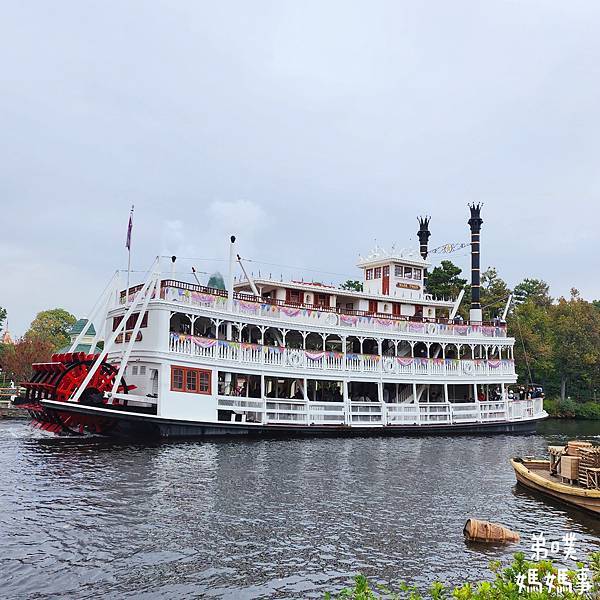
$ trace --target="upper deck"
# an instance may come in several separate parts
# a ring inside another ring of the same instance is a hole
[[[326,306],[283,300],[275,298],[261,298],[241,292],[234,292],[232,305],[230,311],[228,305],[228,296],[227,291],[189,283],[168,279],[161,281],[161,289],[160,296],[162,300],[200,309],[207,309],[212,312],[226,313],[245,318],[254,318],[271,322],[283,323],[292,328],[301,328],[307,326],[312,328],[334,330],[340,335],[378,334],[389,335],[406,335],[412,337],[440,338],[477,339],[490,340],[495,338],[497,342],[512,343],[512,338],[507,338],[506,324],[495,322],[472,323],[440,317],[410,316],[367,311],[336,306]],[[142,286],[136,286],[129,290],[130,302],[135,296]],[[120,293],[120,303],[125,305],[125,291]]]

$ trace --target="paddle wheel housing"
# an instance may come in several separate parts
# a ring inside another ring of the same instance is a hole
[[[67,403],[75,394],[92,368],[98,356],[98,354],[74,353],[53,354],[51,362],[33,364],[33,374],[30,380],[22,384],[26,391],[25,396],[19,399],[18,404],[28,410],[33,419],[33,426],[56,433],[80,434],[87,430],[93,433],[107,433],[114,425],[115,421],[109,418],[63,412],[59,410],[45,408],[41,403],[42,399]],[[89,406],[100,406],[117,409],[128,404],[126,400],[108,399],[104,393],[112,390],[119,370],[113,365],[103,361],[98,367],[80,397],[77,403]],[[121,394],[126,394],[136,386],[128,386],[122,377],[116,391]]]

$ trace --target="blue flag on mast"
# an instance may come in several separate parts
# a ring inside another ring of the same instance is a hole
[[[130,213],[130,215],[127,232],[126,244],[126,248],[130,251],[131,245],[131,238],[133,222],[133,215],[134,207],[133,204]]]

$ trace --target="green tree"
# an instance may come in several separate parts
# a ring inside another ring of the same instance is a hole
[[[60,308],[55,308],[38,313],[32,322],[29,329],[24,336],[28,339],[37,338],[44,340],[49,341],[55,350],[67,344],[70,338],[68,332],[71,327],[76,321],[76,317],[64,309]]]
[[[427,292],[433,295],[434,297],[451,299],[456,298],[467,283],[466,279],[459,277],[462,271],[459,267],[455,265],[449,260],[442,260],[440,265],[433,268],[427,277]]]
[[[7,316],[7,312],[5,308],[1,307],[0,308],[0,331],[2,331],[4,324],[5,321]]]
[[[557,304],[552,307],[551,313],[554,344],[554,367],[560,379],[560,396],[563,401],[568,393],[580,400],[589,395],[591,389],[593,395],[599,380],[600,362],[600,320],[596,306],[582,299],[576,289],[571,289],[571,299],[560,298]]]
[[[537,306],[548,307],[552,304],[552,299],[549,294],[549,287],[547,283],[541,280],[526,278],[514,288],[513,293],[516,302],[518,303],[530,300],[534,302]]]
[[[363,283],[357,280],[347,280],[347,281],[340,285],[340,289],[352,291],[362,292],[363,290]]]
[[[493,267],[489,267],[481,275],[481,291],[480,296],[483,315],[483,319],[488,321],[500,315],[504,308],[511,292],[504,280],[499,277],[497,270]]]
[[[210,276],[207,286],[215,289],[226,290],[226,288],[223,277],[218,271]]]
[[[559,392],[554,370],[554,353],[553,324],[552,317],[547,307],[538,305],[534,298],[530,298],[516,307],[507,317],[509,335],[515,337],[514,353],[515,357],[515,367],[521,383],[542,383],[547,394]]]

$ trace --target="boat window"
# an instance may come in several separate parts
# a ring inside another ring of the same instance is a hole
[[[139,374],[141,375],[145,375],[146,371],[146,367],[144,366],[140,366],[139,369]]]
[[[202,394],[211,394],[211,371],[209,370],[178,367],[173,366],[171,372],[171,389],[174,391],[179,391]]]
[[[404,270],[404,278],[412,278],[412,274],[413,270],[412,267],[405,267]]]
[[[210,394],[210,371],[199,371],[199,392],[201,393]]]
[[[315,304],[318,306],[324,307],[328,307],[329,305],[329,299],[328,295],[324,294],[316,294],[315,297]]]
[[[286,301],[289,303],[300,303],[301,301],[300,291],[298,290],[292,290],[288,289],[287,291],[286,289]]]
[[[381,278],[381,267],[378,267],[374,269],[374,279],[378,279]]]
[[[422,273],[421,269],[415,268],[413,272],[413,278],[416,280],[420,280],[421,278]]]
[[[398,277],[403,277],[403,266],[401,265],[395,265],[395,276]]]
[[[127,319],[125,330],[133,330],[136,322],[139,316],[139,313],[134,313]],[[117,331],[116,330],[122,321],[123,316],[113,317],[113,331]],[[140,327],[143,328],[147,327],[148,321],[148,313],[146,312],[143,317]]]
[[[138,373],[138,367],[134,365],[132,368],[132,375],[137,375]]]
[[[367,269],[366,272],[366,280],[370,280],[373,279],[373,269]]]
[[[383,269],[383,276],[385,277],[389,276],[389,266],[384,266]]]
[[[178,368],[172,368],[172,390],[184,390],[183,379],[184,369]]]
[[[186,391],[191,392],[196,392],[198,388],[197,384],[198,377],[196,371],[192,370],[188,370],[186,373]]]

